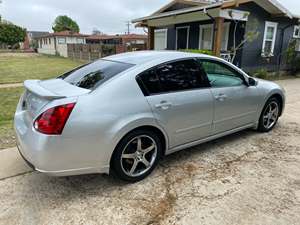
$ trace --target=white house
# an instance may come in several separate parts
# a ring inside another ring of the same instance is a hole
[[[79,33],[75,33],[70,31],[64,31],[60,32],[50,33],[49,34],[41,36],[35,39],[38,41],[38,53],[53,55],[57,54],[61,56],[66,57],[68,56],[67,45],[68,44],[86,44],[86,37],[89,35],[84,35]]]

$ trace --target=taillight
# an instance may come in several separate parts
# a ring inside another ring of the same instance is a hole
[[[75,105],[75,103],[69,103],[71,104],[60,105],[53,108],[48,109],[37,118],[34,123],[34,128],[41,133],[49,135],[58,135],[62,134],[62,132],[67,121]]]

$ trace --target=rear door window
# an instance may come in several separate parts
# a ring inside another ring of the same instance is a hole
[[[178,61],[171,63],[169,63],[157,68],[157,72],[163,92],[170,92],[186,90],[194,89],[198,88],[207,87],[207,83],[204,75],[201,71],[199,66],[193,58],[188,60]]]
[[[138,82],[142,90],[145,95],[151,95],[155,94],[173,92],[187,90],[195,89],[209,86],[206,75],[201,69],[198,63],[193,59],[186,59],[188,60],[183,60],[164,64],[157,67],[151,69],[141,74],[138,78]]]
[[[87,89],[94,89],[106,81],[126,70],[134,66],[133,64],[130,64],[112,61],[104,60],[99,60],[92,63],[82,66],[63,75],[59,77],[59,78],[64,80],[69,83],[76,86]]]

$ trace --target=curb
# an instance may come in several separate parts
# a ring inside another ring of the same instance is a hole
[[[1,180],[19,175],[27,173],[32,171],[32,170],[24,161],[20,155],[17,149],[18,148],[8,148],[10,149],[5,149],[0,151],[0,180]]]

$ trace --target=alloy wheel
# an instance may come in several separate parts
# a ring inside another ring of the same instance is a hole
[[[121,157],[121,167],[124,173],[128,176],[133,177],[137,177],[142,175],[149,171],[154,164],[157,156],[157,145],[154,139],[147,135],[140,135],[130,140],[125,147],[122,152]]]
[[[279,112],[279,107],[277,102],[273,101],[269,103],[269,104],[266,108],[263,114],[263,125],[265,129],[271,129],[276,123],[278,118]]]

